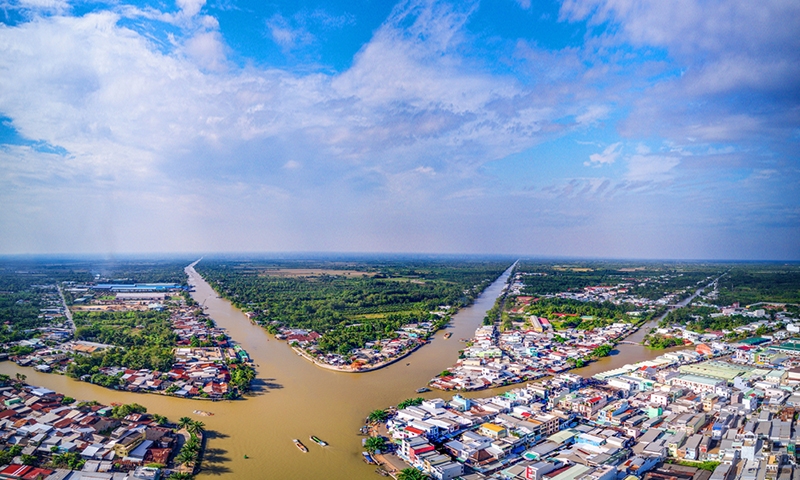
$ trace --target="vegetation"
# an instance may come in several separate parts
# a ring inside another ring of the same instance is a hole
[[[279,327],[302,328],[319,332],[322,336],[317,343],[322,352],[344,354],[371,341],[397,337],[396,331],[408,323],[431,322],[435,327],[445,325],[448,320],[430,313],[443,304],[458,308],[467,305],[508,266],[508,261],[392,260],[386,261],[318,262],[284,261],[260,262],[228,262],[204,260],[196,268],[219,293],[238,307],[256,313],[255,321],[275,333]]]
[[[386,447],[386,442],[384,437],[378,436],[370,437],[365,441],[364,447],[368,452],[373,453],[379,452],[383,451]]]
[[[618,322],[634,323],[647,321],[655,315],[658,311],[652,311],[637,317],[631,317],[628,313],[637,309],[633,304],[625,303],[619,305],[608,302],[599,303],[593,302],[583,302],[571,299],[553,298],[548,298],[537,301],[525,309],[527,313],[547,318],[556,330],[575,328],[581,330],[589,330],[609,325]]]
[[[763,302],[800,303],[800,266],[794,265],[749,265],[734,267],[718,281],[718,296],[713,302],[718,305],[730,305],[737,301],[744,305]]]
[[[73,470],[81,470],[86,461],[86,460],[82,458],[78,452],[66,452],[64,453],[53,456],[51,463],[54,468],[63,468]]]
[[[524,278],[525,288],[523,294],[538,296],[570,291],[579,291],[589,286],[615,286],[621,284],[628,284],[628,293],[655,301],[669,293],[699,286],[710,277],[715,277],[724,271],[725,267],[721,265],[666,263],[662,264],[656,263],[581,262],[570,264],[565,264],[550,262],[534,262],[524,261],[519,264],[518,270],[527,273]]]
[[[674,460],[670,460],[670,463],[672,463],[684,466],[693,467],[712,472],[722,463],[718,461],[692,461]]]
[[[398,409],[402,409],[411,406],[417,406],[422,404],[424,400],[423,398],[419,397],[415,398],[407,399],[398,404]]]
[[[114,418],[123,418],[131,414],[140,413],[146,413],[147,411],[146,407],[135,403],[127,404],[115,406],[112,408],[111,417]]]
[[[673,347],[678,346],[682,346],[684,343],[681,338],[673,337],[669,337],[657,334],[650,334],[646,336],[645,335],[643,343],[652,349],[664,349]]]
[[[429,476],[414,468],[407,468],[400,471],[397,477],[398,480],[424,480],[429,478]]]
[[[162,371],[169,370],[174,361],[173,348],[177,341],[177,336],[173,333],[167,312],[140,311],[116,312],[106,311],[102,312],[75,312],[73,318],[77,328],[76,338],[84,340],[115,345],[122,348],[112,348],[87,355],[77,356],[68,368],[67,374],[75,378],[90,374],[98,374],[99,367],[118,366],[133,369],[148,369]],[[116,382],[107,378],[99,377],[91,381],[106,386],[113,386]]]
[[[371,412],[368,417],[368,421],[374,423],[380,423],[386,421],[388,415],[386,411],[382,409],[378,409]]]

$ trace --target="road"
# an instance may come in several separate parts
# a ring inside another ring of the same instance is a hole
[[[67,320],[67,324],[71,332],[74,334],[76,329],[72,316],[72,314],[66,303],[66,301],[60,284],[56,284],[60,296]]]

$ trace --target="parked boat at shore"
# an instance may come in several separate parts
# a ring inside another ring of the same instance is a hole
[[[426,387],[423,387],[416,390],[416,393],[423,393],[431,391],[430,389]]]
[[[306,453],[308,452],[308,448],[298,439],[293,439],[292,441],[294,442],[295,446],[303,452]]]
[[[193,413],[198,415],[205,416],[213,416],[214,414],[214,413],[206,411],[198,410],[194,410]]]
[[[309,437],[311,441],[312,441],[323,447],[329,446],[328,445],[328,443],[313,435]]]

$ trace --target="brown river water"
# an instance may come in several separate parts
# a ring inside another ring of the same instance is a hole
[[[59,375],[39,373],[29,368],[22,368],[11,362],[0,362],[0,373],[13,375],[18,372],[27,375],[30,384],[43,386],[81,400],[96,400],[104,404],[136,402],[147,407],[149,412],[164,414],[172,421],[188,416],[204,422],[210,435],[199,479],[376,479],[375,467],[364,464],[361,455],[361,438],[357,434],[368,412],[417,396],[451,398],[451,393],[435,391],[419,395],[415,390],[426,385],[427,381],[454,363],[463,344],[459,338],[470,338],[499,294],[511,271],[506,271],[478,297],[473,305],[460,311],[445,331],[438,332],[431,342],[395,364],[370,373],[339,373],[319,368],[299,356],[284,342],[276,340],[260,327],[253,324],[227,301],[219,298],[207,283],[192,269],[187,269],[191,284],[195,285],[194,299],[205,306],[208,314],[247,350],[257,367],[254,393],[245,400],[214,402],[114,391]],[[657,356],[663,352],[650,351],[641,346],[621,345],[618,354],[595,363],[577,372],[585,376]],[[307,438],[316,435],[331,444],[325,448],[319,447]],[[292,442],[297,437],[309,447],[309,453],[301,453]],[[213,412],[215,416],[199,417],[191,412],[196,409]],[[469,396],[489,396],[491,391],[482,391]],[[446,330],[454,333],[450,339],[442,338]]]

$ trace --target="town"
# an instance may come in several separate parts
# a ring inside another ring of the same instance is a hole
[[[25,375],[18,375],[16,379],[0,374],[0,393],[3,397],[0,418],[0,479],[64,480],[157,480],[166,478],[178,480],[191,478],[199,465],[204,443],[203,423],[186,417],[174,424],[159,414],[149,414],[142,405],[134,404],[105,406],[95,401],[79,401],[48,389],[25,384]]]
[[[449,402],[439,398],[411,400],[387,411],[387,416],[373,432],[387,443],[369,442],[386,469],[397,471],[404,463],[439,480],[489,478],[539,480],[612,480],[627,475],[647,480],[665,478],[708,480],[796,478],[796,447],[800,434],[800,426],[796,422],[800,399],[800,342],[760,338],[756,340],[720,345],[720,350],[707,351],[708,345],[700,344],[695,350],[671,353],[586,379],[567,372],[489,397],[472,398],[456,395]]]
[[[39,314],[45,324],[28,331],[25,339],[9,342],[1,346],[17,364],[34,368],[41,372],[66,374],[77,379],[120,390],[214,400],[239,398],[248,389],[254,373],[248,354],[239,346],[233,343],[223,329],[218,327],[189,296],[187,287],[170,283],[85,283],[66,282],[41,290],[47,303]]]

